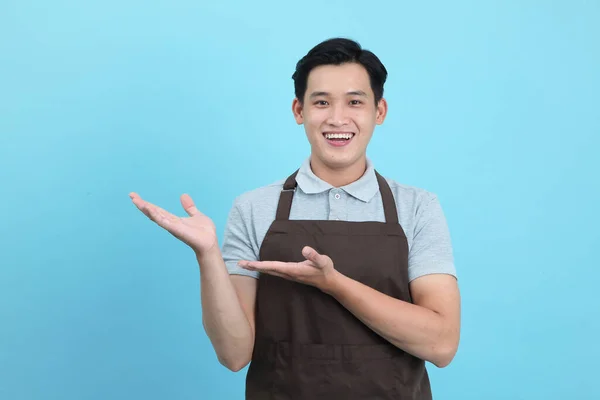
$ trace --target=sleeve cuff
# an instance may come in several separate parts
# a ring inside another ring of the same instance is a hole
[[[446,274],[451,275],[458,279],[456,269],[454,264],[449,262],[442,263],[425,263],[414,265],[409,266],[409,270],[408,272],[409,278],[409,282],[422,276],[433,274]]]

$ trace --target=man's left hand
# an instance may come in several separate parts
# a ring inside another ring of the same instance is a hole
[[[306,261],[300,262],[255,261],[249,261],[243,260],[238,262],[239,266],[247,270],[260,272],[283,278],[289,280],[313,286],[323,291],[327,291],[332,284],[337,274],[333,262],[329,256],[319,254],[316,250],[306,245],[302,250],[302,254],[306,259]]]

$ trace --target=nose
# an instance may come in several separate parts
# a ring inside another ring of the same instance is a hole
[[[330,112],[327,120],[327,124],[338,127],[343,126],[349,123],[349,118],[346,112],[346,108],[341,104],[339,103],[330,107]]]

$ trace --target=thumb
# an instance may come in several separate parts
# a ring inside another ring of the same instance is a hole
[[[196,207],[193,200],[192,199],[188,194],[183,194],[180,199],[182,205],[185,210],[190,217],[192,217],[198,214],[201,214],[199,210]]]
[[[323,267],[327,266],[330,261],[331,263],[331,259],[328,256],[319,254],[317,251],[312,248],[308,246],[305,246],[302,251],[303,256],[308,260],[309,260],[321,267]]]

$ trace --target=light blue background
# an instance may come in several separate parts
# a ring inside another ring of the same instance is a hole
[[[145,1],[0,1],[0,399],[242,399],[245,371],[235,374],[219,365],[201,323],[198,269],[191,251],[138,212],[127,197],[131,190],[182,216],[179,194],[190,192],[199,208],[214,219],[221,239],[226,217],[235,195],[288,176],[310,152],[303,129],[294,123],[291,111],[295,62],[320,40],[339,35],[353,37],[380,56],[390,73],[385,93],[391,107],[386,123],[377,129],[368,153],[384,176],[438,193],[450,224],[463,298],[463,339],[454,363],[444,370],[429,367],[436,400],[599,399],[598,372],[600,325],[598,230],[600,103],[600,1],[319,2]]]

